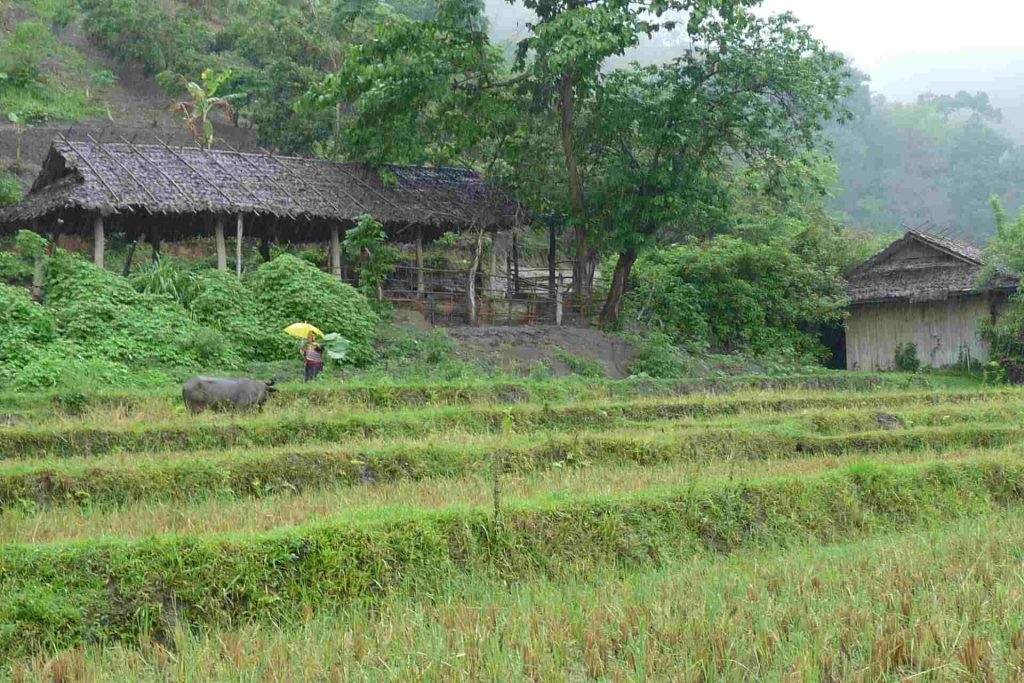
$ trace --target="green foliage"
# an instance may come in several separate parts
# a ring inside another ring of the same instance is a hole
[[[44,346],[52,341],[55,333],[53,324],[43,306],[32,300],[26,289],[0,284],[0,367],[15,368],[21,367],[34,356],[36,348]]]
[[[135,267],[128,280],[141,294],[168,298],[184,308],[189,308],[192,304],[193,300],[199,293],[199,285],[196,273],[184,264],[168,258],[162,258],[155,262],[145,263]]]
[[[7,283],[11,284],[28,281],[32,274],[32,267],[24,258],[17,254],[5,251],[0,251],[0,283]]]
[[[604,366],[599,360],[582,357],[565,352],[562,352],[557,355],[558,360],[564,363],[569,369],[574,374],[589,378],[602,378],[606,376],[606,372]]]
[[[655,251],[640,257],[633,271],[633,285],[625,301],[629,316],[664,332],[673,343],[697,351],[709,350],[728,352],[818,354],[820,350],[814,332],[818,326],[842,319],[845,302],[845,284],[835,271],[825,271],[799,257],[780,243],[753,244],[731,237],[719,237],[704,245],[679,246]]]
[[[262,316],[251,290],[244,285],[234,273],[207,269],[195,272],[193,281],[194,292],[187,305],[190,313],[196,321],[208,329],[217,330],[221,338],[228,340],[246,360],[270,361],[290,357],[281,354],[294,352],[293,348],[283,349],[280,338],[281,330],[275,324]]]
[[[204,69],[197,82],[183,77],[178,77],[191,98],[191,102],[181,102],[174,105],[171,110],[181,115],[197,143],[208,150],[212,147],[215,139],[213,126],[210,116],[216,108],[220,110],[230,119],[233,115],[232,101],[244,97],[243,93],[218,94],[227,80],[231,78],[232,73],[230,69],[217,73],[210,69]]]
[[[921,365],[920,361],[918,357],[916,345],[912,342],[908,342],[897,346],[894,359],[894,367],[897,371],[915,373],[920,369]]]
[[[285,3],[274,0],[249,0],[242,2],[193,3],[172,6],[160,0],[81,0],[83,31],[123,62],[140,62],[148,74],[168,72],[196,77],[208,68],[217,71],[231,70],[231,77],[222,85],[227,92],[245,93],[231,103],[240,114],[254,123],[261,143],[289,152],[311,152],[317,142],[330,137],[334,119],[333,113],[297,114],[291,106],[326,71],[335,71],[342,54],[354,43],[360,41],[385,6],[378,1]],[[421,18],[433,14],[434,0],[406,0],[388,5],[390,14],[397,12]]]
[[[685,377],[691,373],[690,364],[686,362],[681,353],[672,343],[671,339],[667,334],[660,332],[651,332],[645,335],[630,366],[630,372],[634,375],[639,375],[657,378],[673,379]]]
[[[989,284],[1008,275],[1024,272],[1024,210],[1014,219],[1009,218],[997,197],[991,197],[991,205],[995,220],[995,235],[985,249],[985,265],[979,275],[979,285]],[[1000,361],[1011,362],[1015,365],[1024,359],[1024,298],[1019,292],[1010,295],[1008,308],[993,321],[983,321],[982,333],[991,345],[991,356]]]
[[[172,298],[163,294],[145,294],[137,292],[125,279],[89,264],[76,255],[59,252],[46,263],[47,309],[52,316],[60,334],[65,340],[78,343],[84,356],[127,364],[204,365],[216,367],[230,367],[239,364],[240,358],[226,348],[217,349],[217,355],[202,357],[198,356],[193,341],[199,327]]]
[[[342,249],[356,265],[357,273],[360,287],[366,296],[375,296],[380,301],[383,284],[387,278],[395,269],[400,253],[397,249],[387,244],[387,237],[382,224],[367,213],[360,216],[355,226],[348,230],[342,243]]]
[[[4,171],[0,171],[0,206],[4,206],[17,203],[22,199],[22,187],[20,182],[14,174]]]
[[[26,18],[15,22],[13,30],[7,35],[0,26],[0,112],[10,121],[21,124],[50,120],[77,120],[93,114],[96,108],[86,93],[91,68],[81,53],[61,43],[51,32],[51,26],[58,28],[70,18],[71,7],[69,3],[45,2],[38,8],[32,7]],[[65,7],[59,11],[54,11],[60,3]]]
[[[274,352],[278,358],[295,353],[295,342],[283,333],[284,328],[295,322],[308,322],[325,331],[342,331],[352,343],[350,359],[353,364],[365,365],[374,359],[373,338],[378,318],[362,295],[353,288],[295,256],[283,254],[263,266],[245,283],[265,325],[270,329],[283,331],[274,340]]]
[[[415,21],[398,13],[386,12],[377,19],[372,38],[353,47],[346,53],[344,66],[313,86],[296,108],[302,115],[335,110],[339,103],[345,103],[352,113],[338,116],[341,125],[329,151],[378,163],[452,163],[466,158],[466,150],[487,144],[498,129],[505,130],[514,123],[514,112],[504,94],[486,87],[500,69],[503,59],[501,51],[490,44],[481,22],[480,5],[459,0],[442,0],[437,15],[429,21]]]
[[[983,383],[987,386],[998,386],[1010,383],[1010,374],[1008,369],[996,359],[987,363],[983,371]]]
[[[47,240],[42,236],[32,231],[26,230],[19,230],[16,235],[15,240],[15,245],[20,252],[31,259],[42,258],[45,252],[47,245]]]

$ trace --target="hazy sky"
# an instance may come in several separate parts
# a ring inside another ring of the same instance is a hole
[[[831,48],[851,56],[857,67],[871,75],[874,89],[894,99],[913,99],[926,90],[985,89],[995,95],[1003,78],[1015,76],[1014,88],[1007,88],[1000,99],[1019,99],[1024,104],[1024,92],[1017,92],[1024,69],[1024,3],[1020,0],[975,0],[969,3],[938,0],[766,0],[761,11],[773,13],[791,11],[802,21],[813,26],[815,34]],[[521,8],[509,6],[505,0],[487,0],[489,14],[499,36],[514,37],[522,32],[521,25],[526,16]]]
[[[815,35],[832,48],[851,56],[858,67],[872,76],[874,88],[892,97],[905,98],[920,92],[921,81],[950,85],[960,81],[969,90],[971,81],[995,81],[1000,74],[1021,76],[1024,72],[1024,3],[1012,0],[977,0],[967,3],[944,0],[860,0],[856,2],[833,0],[765,0],[764,9],[771,12],[791,11],[804,22],[813,26]]]

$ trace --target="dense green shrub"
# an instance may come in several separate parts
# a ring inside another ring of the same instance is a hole
[[[719,237],[704,245],[686,245],[656,250],[640,258],[633,269],[630,291],[626,298],[627,316],[663,330],[674,343],[693,349],[731,352],[819,354],[823,351],[814,335],[818,327],[842,319],[845,302],[845,283],[833,269],[823,269],[793,253],[783,244],[754,244],[731,237]]]
[[[238,365],[241,359],[228,345],[198,349],[194,343],[201,328],[171,297],[139,293],[123,278],[92,265],[77,255],[59,251],[46,265],[46,285],[47,307],[61,336],[66,340],[80,344],[83,356],[128,364],[201,365],[208,367],[230,367]]]
[[[365,298],[357,290],[301,259],[288,254],[283,254],[263,266],[245,283],[266,327],[274,331],[272,355],[279,358],[286,358],[295,354],[296,341],[283,334],[283,329],[294,322],[309,322],[325,332],[338,332],[351,341],[350,360],[357,365],[366,365],[374,359],[373,340],[378,317]]]
[[[680,351],[673,345],[669,336],[660,332],[651,332],[646,335],[639,347],[635,356],[630,365],[630,372],[635,375],[643,375],[655,378],[674,379],[685,377],[690,373],[690,368]]]
[[[44,307],[33,300],[25,289],[0,284],[0,366],[8,365],[17,366],[23,365],[31,355],[35,348],[50,343],[54,336],[54,327]]]
[[[14,204],[20,201],[22,197],[22,189],[21,184],[17,177],[11,173],[0,171],[0,206]]]
[[[916,372],[921,368],[921,363],[918,357],[916,345],[912,342],[908,342],[898,346],[895,351],[894,364],[895,369],[902,372]]]
[[[234,273],[214,270],[203,270],[196,273],[193,283],[195,292],[189,303],[189,310],[196,321],[210,329],[216,330],[248,360],[269,361],[294,357],[294,348],[290,347],[286,350],[287,355],[281,355],[281,330],[275,323],[269,321],[262,315],[251,289],[246,287]]]

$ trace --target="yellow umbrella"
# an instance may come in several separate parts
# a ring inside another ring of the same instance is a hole
[[[289,326],[284,330],[288,335],[299,338],[306,338],[310,332],[311,332],[320,337],[324,337],[324,333],[316,327],[303,321],[302,323],[295,323]]]

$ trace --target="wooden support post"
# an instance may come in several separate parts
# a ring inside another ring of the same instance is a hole
[[[549,228],[548,278],[550,296],[554,297],[556,288],[556,260],[557,240],[555,224],[552,222]]]
[[[563,309],[562,278],[560,274],[556,283],[555,294],[555,323],[558,327],[562,325]]]
[[[224,216],[218,215],[215,221],[215,235],[217,262],[217,270],[223,271],[227,271],[226,254],[226,244],[224,228]]]
[[[513,288],[514,294],[518,296],[520,292],[519,271],[519,246],[517,233],[513,232],[512,239],[512,266]]]
[[[497,251],[497,234],[495,233],[491,238],[491,248],[489,268],[489,272],[490,284],[488,288],[492,296],[496,295],[498,291]]]
[[[94,218],[93,224],[94,236],[94,264],[100,268],[104,267],[105,242],[104,221],[102,215],[98,214]]]
[[[342,274],[341,265],[341,260],[340,231],[339,226],[333,222],[331,226],[330,237],[331,273],[337,278],[341,279]]]
[[[236,274],[241,279],[242,271],[243,239],[244,218],[242,213],[238,213],[237,218],[236,252]]]
[[[43,276],[44,259],[42,255],[36,255],[33,261],[33,271],[31,292],[32,296],[36,301],[40,301],[42,298]]]
[[[417,298],[423,298],[426,290],[425,286],[424,265],[423,235],[421,225],[416,227],[416,283]]]

